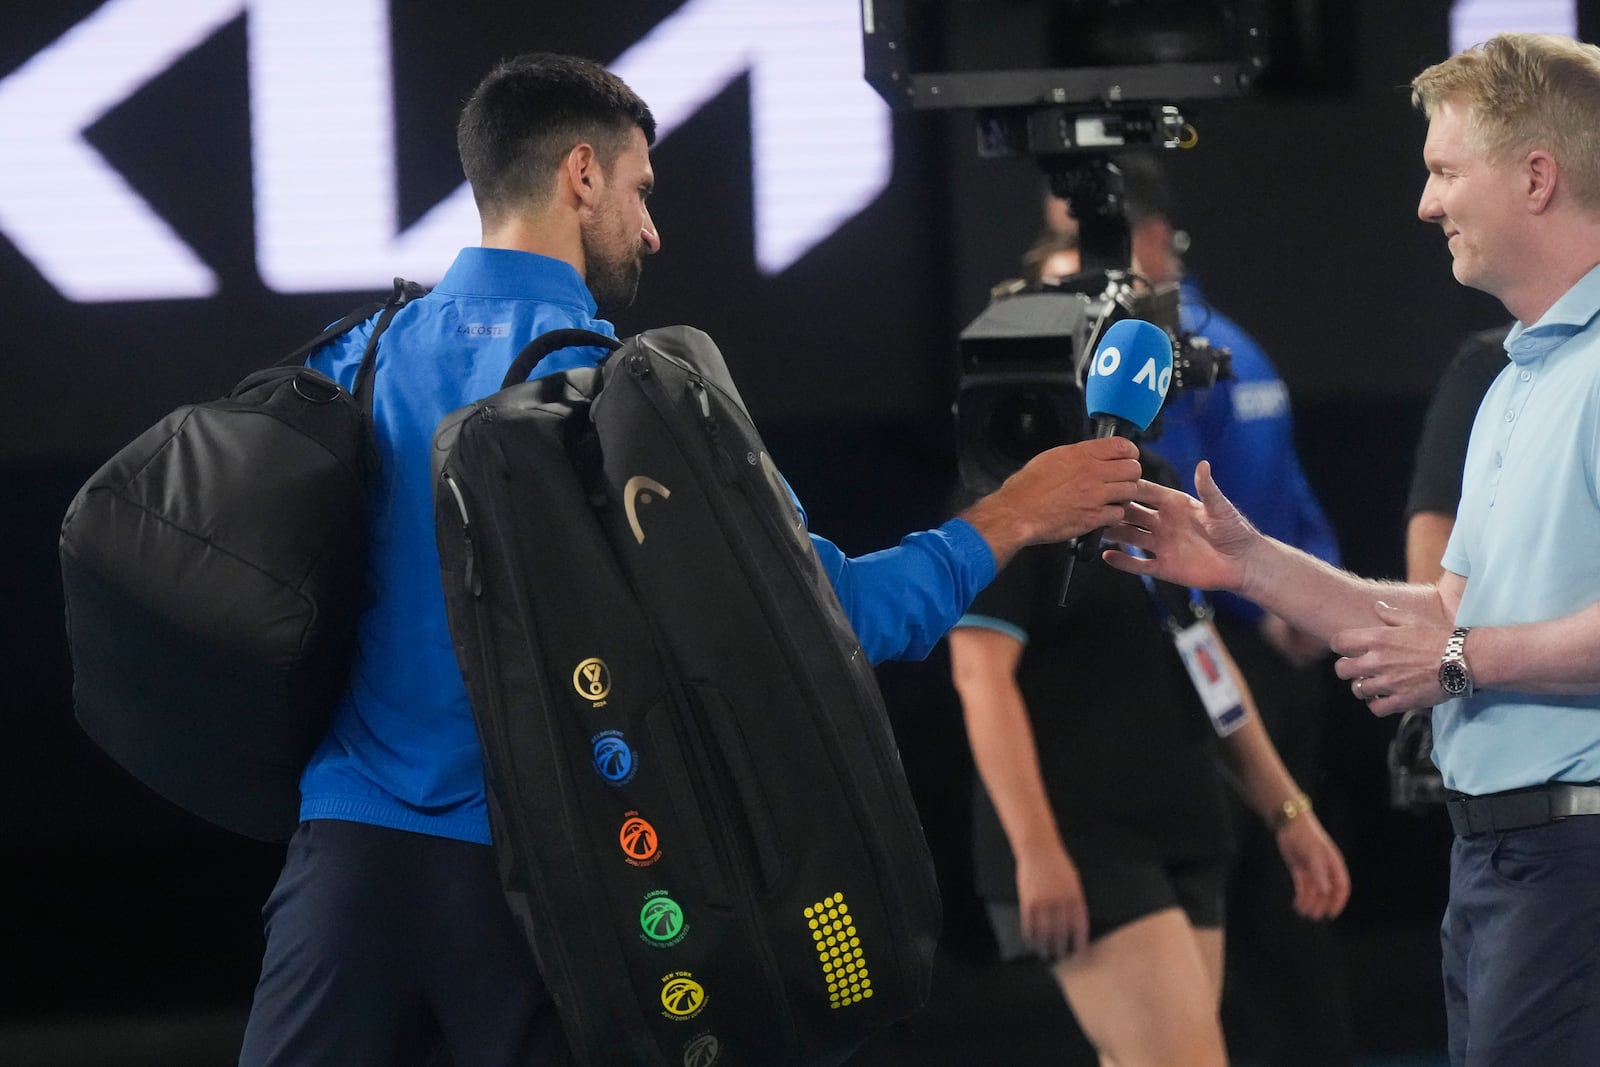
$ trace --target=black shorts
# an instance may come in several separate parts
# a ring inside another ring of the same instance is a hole
[[[1223,923],[1223,897],[1228,865],[1220,859],[1174,861],[1117,859],[1109,860],[1074,854],[1089,913],[1091,941],[1144,917],[1169,908],[1181,908],[1195,929],[1219,929]],[[986,902],[1001,958],[1007,961],[1034,954],[1023,940],[1017,901],[992,899]]]

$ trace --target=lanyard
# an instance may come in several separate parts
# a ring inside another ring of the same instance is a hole
[[[1153,579],[1146,575],[1140,575],[1164,628],[1171,637],[1193,685],[1203,704],[1218,736],[1225,737],[1245,722],[1248,716],[1241,693],[1230,670],[1220,637],[1212,621],[1213,610],[1199,590],[1189,589],[1186,609],[1191,618],[1181,623]],[[1126,545],[1127,552],[1144,557],[1138,549]]]
[[[1192,588],[1187,589],[1187,618],[1181,620],[1175,616],[1168,597],[1164,596],[1153,578],[1146,574],[1140,574],[1140,578],[1154,607],[1162,626],[1171,634],[1175,635],[1196,622],[1210,621],[1213,617],[1214,611],[1208,600],[1200,590]],[[1124,551],[1139,558],[1148,558],[1143,550],[1135,546],[1123,546]]]

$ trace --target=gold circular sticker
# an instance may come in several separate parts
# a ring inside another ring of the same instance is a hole
[[[603,659],[592,657],[582,661],[574,671],[572,680],[574,688],[581,697],[593,701],[603,700],[609,694],[611,683],[608,669]]]

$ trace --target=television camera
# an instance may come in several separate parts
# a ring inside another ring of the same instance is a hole
[[[1193,146],[1197,134],[1181,108],[1186,101],[1240,95],[1271,70],[1268,47],[1285,9],[1266,0],[1039,0],[983,5],[954,0],[862,0],[866,78],[893,107],[916,109],[970,109],[976,112],[977,151],[984,158],[1026,155],[1038,161],[1053,194],[1067,200],[1077,221],[1082,271],[1065,279],[997,289],[990,305],[958,335],[961,369],[957,406],[963,484],[972,492],[987,492],[1041,449],[1083,438],[1087,428],[1082,388],[1089,358],[1107,327],[1123,317],[1143,318],[1162,326],[1174,342],[1174,374],[1168,396],[1231,376],[1228,352],[1180,328],[1177,285],[1152,285],[1132,271],[1127,185],[1119,157]]]

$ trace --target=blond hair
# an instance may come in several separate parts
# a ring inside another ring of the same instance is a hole
[[[1575,199],[1587,209],[1600,211],[1600,48],[1556,34],[1502,33],[1421,72],[1412,82],[1412,102],[1430,118],[1447,101],[1465,105],[1469,141],[1490,159],[1499,162],[1512,161],[1537,148],[1550,152],[1570,182]]]

